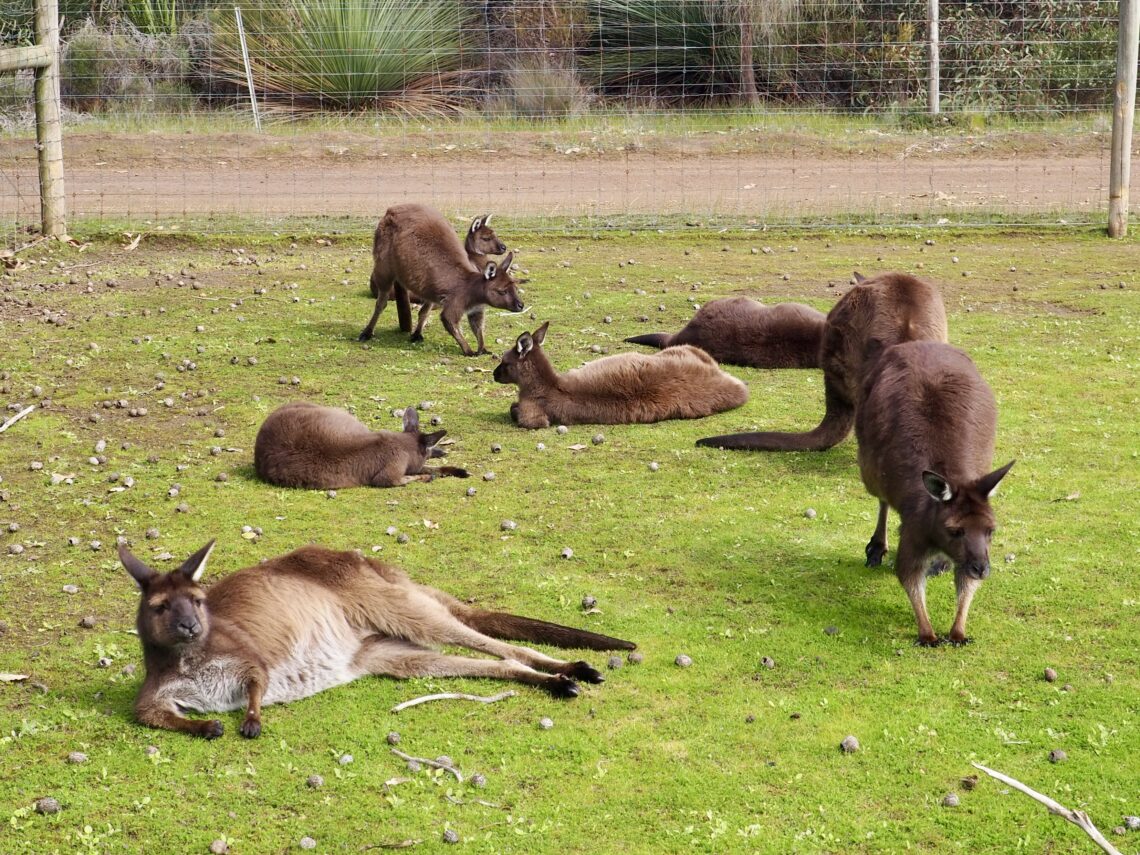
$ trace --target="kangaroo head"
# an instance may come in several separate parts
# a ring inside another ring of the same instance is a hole
[[[204,641],[209,633],[210,623],[206,603],[206,592],[198,585],[215,542],[212,540],[177,568],[165,574],[155,571],[131,553],[125,545],[119,546],[119,557],[124,567],[136,582],[141,592],[137,621],[139,636],[145,647],[179,648]]]
[[[437,431],[429,434],[423,434],[419,432],[419,425],[418,412],[414,406],[410,406],[404,411],[403,422],[403,432],[415,435],[421,452],[426,459],[446,456],[446,451],[435,446],[448,434],[446,430]]]
[[[486,293],[486,302],[491,306],[514,312],[523,311],[525,307],[519,295],[516,285],[516,281],[511,276],[510,269],[513,259],[513,253],[509,253],[499,264],[493,261],[487,263],[483,271]]]
[[[979,580],[987,578],[990,571],[989,546],[996,524],[996,519],[989,502],[999,483],[1013,466],[1012,462],[968,484],[955,486],[937,473],[927,470],[922,473],[923,483],[928,493],[936,502],[937,515],[931,536],[939,548],[954,561],[956,575],[964,575]]]
[[[493,377],[496,382],[507,384],[518,384],[521,376],[526,370],[530,355],[536,348],[540,349],[549,326],[548,320],[532,334],[524,332],[517,340],[514,346],[504,353],[500,363],[493,372]]]
[[[490,226],[491,214],[485,214],[471,221],[465,242],[465,249],[468,255],[500,255],[506,252],[507,248],[504,242],[500,240]]]

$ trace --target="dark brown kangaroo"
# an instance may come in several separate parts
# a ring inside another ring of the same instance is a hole
[[[377,295],[373,315],[358,338],[363,341],[371,339],[378,319],[386,305],[391,288],[397,282],[410,293],[423,301],[417,326],[411,337],[411,341],[421,341],[423,329],[434,305],[442,306],[441,319],[444,326],[459,344],[465,355],[472,356],[486,352],[484,341],[484,310],[487,305],[512,311],[522,311],[524,306],[510,272],[514,254],[510,254],[499,264],[490,260],[479,270],[472,264],[453,229],[441,214],[423,206],[416,206],[416,215],[399,216],[386,214],[377,230],[384,229],[383,252],[375,257],[372,281]],[[465,315],[477,339],[477,350],[471,349],[458,326]]]
[[[687,325],[675,334],[655,333],[625,338],[626,342],[661,348],[683,344],[698,346],[720,363],[762,368],[813,368],[819,366],[820,346],[826,316],[816,309],[798,303],[783,303],[767,306],[748,297],[732,297],[713,301],[701,307]]]
[[[949,638],[953,644],[967,643],[966,620],[973,596],[990,571],[989,546],[996,519],[988,501],[1014,462],[990,472],[994,450],[997,413],[993,393],[965,353],[942,342],[909,342],[886,349],[864,381],[863,402],[854,418],[860,469],[865,488],[880,501],[877,527],[865,550],[867,566],[878,566],[887,552],[887,507],[895,508],[902,520],[895,566],[896,575],[909,596],[917,620],[919,644],[934,645],[939,642],[927,614],[925,599],[926,577],[946,569],[945,555],[953,562],[958,606]]]
[[[379,281],[391,281],[392,285],[388,295],[389,300],[395,298],[400,328],[404,332],[412,332],[411,305],[407,290],[388,274],[388,252],[393,237],[399,230],[394,226],[398,222],[406,225],[436,212],[417,204],[406,204],[390,207],[375,230],[373,248],[374,267],[370,279],[370,291],[373,298],[378,297]],[[490,226],[491,214],[485,214],[472,220],[467,232],[463,246],[469,261],[479,270],[485,269],[490,255],[501,255],[507,251],[507,247],[498,237]]]
[[[737,450],[827,450],[843,440],[851,431],[859,404],[863,379],[884,349],[901,342],[923,340],[946,342],[948,338],[945,311],[940,295],[933,285],[906,274],[888,272],[869,279],[856,274],[857,284],[838,301],[826,318],[820,349],[820,365],[824,372],[825,412],[822,422],[814,429],[806,433],[756,432],[711,437],[698,440],[696,445]]]
[[[268,416],[257,434],[254,451],[254,469],[263,480],[282,486],[312,489],[337,489],[361,486],[388,487],[404,485],[412,481],[431,481],[437,476],[469,477],[465,469],[447,466],[434,469],[425,466],[428,459],[446,456],[437,445],[447,432],[419,433],[418,414],[413,406],[404,411],[403,432],[372,431],[348,411],[296,401],[280,407]]]
[[[239,733],[250,739],[261,734],[261,705],[297,700],[370,674],[401,678],[467,676],[508,679],[543,688],[559,698],[579,695],[577,680],[601,684],[603,676],[585,661],[567,662],[496,639],[512,639],[599,650],[634,649],[631,642],[537,620],[471,607],[439,590],[414,583],[400,570],[356,553],[309,546],[237,572],[206,590],[199,586],[213,541],[166,575],[153,570],[120,545],[119,558],[141,590],[137,624],[147,672],[135,704],[136,717],[142,724],[215,739],[224,732],[221,721],[187,719],[184,711],[214,712],[247,708]],[[434,645],[457,645],[499,657],[499,661],[440,654]]]

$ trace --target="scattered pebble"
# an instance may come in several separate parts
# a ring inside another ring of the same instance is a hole
[[[536,445],[536,450],[541,451],[547,450],[546,449],[546,445],[542,442],[538,442]]]
[[[603,434],[599,433],[592,436],[592,443],[595,445],[599,445],[605,443],[605,438]]]
[[[1050,751],[1048,758],[1051,763],[1057,764],[1062,763],[1067,761],[1067,753],[1062,749],[1054,749]]]
[[[453,759],[449,756],[445,755],[441,755],[435,758],[435,762],[443,766],[447,766],[452,767],[455,765]]]
[[[144,535],[146,539],[156,539],[160,537],[160,533],[159,529],[152,527],[147,529]]]
[[[773,658],[768,656],[764,656],[761,660],[761,664],[766,668],[770,669],[774,669],[776,664]]]
[[[611,670],[615,670],[620,669],[623,665],[623,661],[620,656],[610,656],[607,662],[607,667]]]
[[[653,472],[659,471],[659,464],[655,461],[653,461],[648,464],[648,469]]]
[[[61,806],[57,799],[50,797],[43,797],[36,800],[34,807],[35,811],[40,814],[47,815],[55,814],[61,811]]]
[[[958,807],[960,803],[960,799],[956,793],[950,792],[945,795],[942,800],[942,805],[945,807]]]
[[[569,428],[565,425],[557,425],[556,432],[561,435],[568,433]]]
[[[967,791],[971,791],[976,788],[978,781],[978,775],[968,775],[959,780],[962,788]]]
[[[839,631],[837,627],[833,626],[828,626],[822,631],[827,635],[832,636],[837,635]]]
[[[409,542],[409,536],[405,533],[402,532],[397,535],[396,539],[397,543],[401,544],[405,544]]]
[[[386,534],[389,536],[394,536],[399,532],[395,525],[391,525],[386,528]]]
[[[318,845],[314,838],[307,836],[300,838],[299,845],[301,849],[309,850],[313,849]]]
[[[458,844],[460,841],[460,836],[454,829],[445,829],[442,836],[443,842],[447,844]]]
[[[393,731],[387,734],[386,740],[389,745],[398,745],[401,740],[400,733]]]
[[[87,615],[79,620],[78,624],[81,628],[90,629],[95,627],[96,623],[96,618],[92,615]]]
[[[564,547],[561,551],[561,557],[564,559],[571,559],[574,554],[573,550],[569,547]]]
[[[221,472],[216,475],[215,480],[218,482],[223,483],[228,482],[229,477],[227,473]]]
[[[495,474],[492,470],[488,472],[484,473],[482,477],[484,481],[489,482],[495,480]]]
[[[346,753],[338,757],[338,762],[342,765],[348,765],[353,763],[354,759],[353,755]]]
[[[212,841],[209,848],[211,855],[226,855],[230,852],[229,847],[226,841],[222,839],[217,839]]]
[[[309,775],[306,781],[306,785],[310,788],[314,789],[318,789],[322,787],[324,783],[324,780],[322,776],[318,774]]]
[[[844,738],[840,744],[840,749],[845,753],[852,753],[856,752],[861,748],[858,739],[853,735],[849,735]]]
[[[1044,673],[1043,675],[1046,682],[1052,683],[1056,681],[1058,677],[1056,670],[1050,667],[1044,668]]]
[[[24,548],[22,544],[15,543],[8,546],[8,553],[14,555],[18,555],[24,553]]]
[[[422,767],[419,761],[414,759],[411,759],[406,762],[406,766],[407,770],[411,773],[415,773],[420,771]]]
[[[553,720],[548,717],[544,717],[539,720],[538,725],[541,729],[548,730],[553,728],[554,724]]]
[[[490,448],[492,454],[496,454],[501,453],[502,449],[501,444],[497,443],[493,443]]]
[[[468,487],[466,490],[466,494],[468,497],[472,497],[476,495],[477,491],[475,487]]]
[[[631,664],[637,665],[642,663],[644,659],[643,653],[636,652],[630,652],[627,656],[627,661]]]
[[[336,498],[337,494],[337,490],[331,489],[326,491],[327,498],[332,499]]]
[[[474,773],[469,779],[469,783],[473,786],[479,788],[483,788],[486,786],[487,780],[483,774],[479,773]]]
[[[61,590],[65,593],[70,594],[77,594],[79,590],[77,586],[73,584],[69,584],[62,586]]]
[[[88,762],[88,755],[82,752],[76,751],[68,753],[67,762],[73,764],[80,764]]]
[[[591,595],[584,595],[581,601],[582,608],[588,610],[596,607],[597,601],[595,597]]]
[[[675,664],[680,667],[687,668],[693,664],[691,657],[685,654],[679,654],[675,659]]]
[[[817,518],[817,513],[815,509],[810,507],[804,510],[804,515],[808,520]]]
[[[1140,816],[1124,816],[1124,823],[1128,830],[1136,831],[1140,829]]]
[[[502,521],[499,528],[503,531],[513,531],[517,529],[517,523],[512,520],[507,519]]]

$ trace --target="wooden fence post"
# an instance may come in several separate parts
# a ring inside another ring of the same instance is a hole
[[[929,30],[928,41],[928,109],[929,115],[937,115],[940,111],[940,60],[939,37],[939,5],[938,0],[928,0],[928,26]]]
[[[1127,233],[1130,190],[1130,170],[1133,124],[1136,102],[1138,52],[1140,48],[1140,0],[1119,0],[1120,14],[1112,129],[1108,229],[1109,237],[1124,237]]]
[[[66,234],[66,201],[63,176],[63,158],[60,98],[58,0],[36,0],[35,13],[36,42],[50,51],[50,64],[36,68],[34,89],[41,205],[42,235],[60,237]]]

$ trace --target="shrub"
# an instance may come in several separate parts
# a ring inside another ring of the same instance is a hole
[[[589,95],[572,70],[558,67],[545,58],[536,60],[532,59],[517,67],[508,70],[504,75],[495,103],[496,108],[506,113],[525,118],[564,118],[579,115],[588,107]]]
[[[458,0],[424,0],[414,3],[398,0],[292,0],[281,5],[267,3],[242,10],[257,96],[273,105],[290,108],[389,109],[410,113],[433,112],[454,108],[461,28],[468,23],[469,14]],[[232,11],[218,9],[210,14],[212,37],[207,58],[209,75],[244,88],[246,79],[236,22]]]

